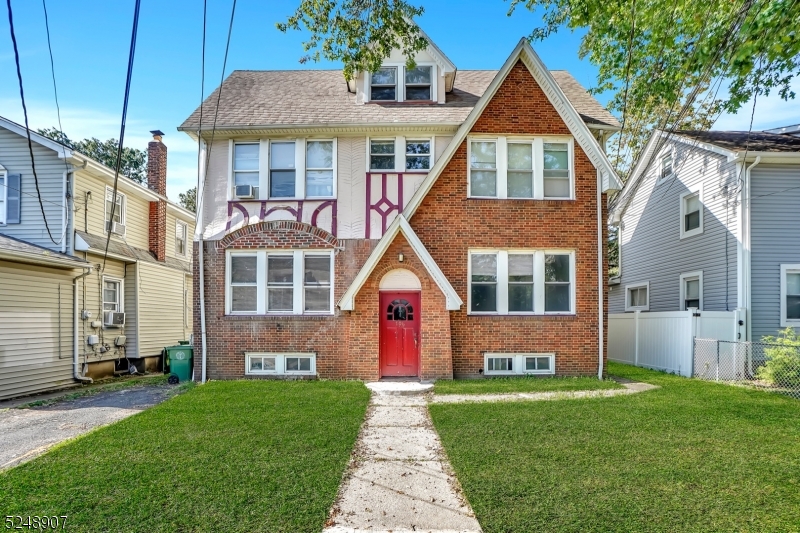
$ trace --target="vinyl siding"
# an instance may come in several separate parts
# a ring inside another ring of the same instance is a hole
[[[678,142],[667,142],[655,159],[646,177],[635,194],[623,216],[621,226],[621,283],[610,290],[609,311],[615,313],[625,312],[625,285],[650,281],[650,311],[676,311],[680,309],[680,274],[703,271],[703,306],[705,310],[722,311],[737,308],[737,207],[734,200],[737,171],[734,163],[728,163],[724,156]],[[680,240],[680,196],[701,183],[703,188],[703,233]],[[661,155],[673,147],[675,151],[673,159],[676,178],[656,184]],[[725,184],[733,197],[727,201],[724,192]]]
[[[101,266],[103,262],[103,255],[88,254],[87,260],[92,263],[94,268],[91,274],[79,282],[79,310],[88,310],[93,315],[87,320],[79,320],[79,325],[82,335],[80,351],[82,364],[85,360],[89,363],[122,357],[123,353],[114,347],[114,339],[120,335],[126,335],[129,343],[131,338],[135,336],[135,331],[127,321],[135,309],[135,301],[131,301],[127,298],[128,292],[127,281],[134,270],[133,263],[127,265],[128,276],[126,276],[126,266],[123,262],[112,259],[106,261],[105,269],[101,272]],[[103,314],[101,296],[103,276],[123,280],[123,310],[126,314],[126,325],[118,328],[111,327],[91,328],[91,322],[96,320],[103,321]],[[103,353],[99,352],[99,344],[94,350],[87,343],[87,337],[94,334],[99,335],[101,343],[107,344],[111,349]]]
[[[80,270],[57,269],[0,261],[0,399],[30,394],[52,389],[74,385],[72,377],[72,278],[80,274]]]
[[[33,142],[33,149],[37,176],[47,222],[56,244],[51,240],[46,229],[37,195],[27,138],[0,127],[0,165],[4,166],[10,175],[17,174],[21,176],[21,197],[20,224],[0,225],[0,232],[7,235],[58,251],[62,251],[62,242],[64,231],[64,222],[68,212],[64,192],[64,174],[67,170],[63,159],[59,159],[56,152]]]
[[[138,330],[137,326],[138,318],[138,293],[137,289],[139,285],[138,280],[138,264],[128,264],[125,270],[124,287],[126,319],[125,329],[126,339],[125,353],[130,358],[138,357]]]
[[[75,201],[76,209],[75,216],[77,228],[94,235],[105,236],[105,193],[107,184],[102,180],[80,170],[75,172],[76,177],[75,190]],[[122,237],[112,233],[112,240],[124,242],[131,246],[147,250],[149,246],[149,200],[119,190],[125,197],[125,214],[124,223],[126,227],[126,235]],[[91,191],[91,197],[87,200],[86,191]],[[84,214],[84,207],[88,210]]]
[[[800,167],[760,164],[751,171],[751,304],[752,340],[758,340],[765,335],[775,335],[780,328],[780,264],[800,264],[800,178]]]
[[[194,220],[187,220],[176,216],[171,209],[168,208],[167,213],[166,238],[166,255],[169,257],[174,257],[188,263],[191,259],[192,243],[195,225]],[[179,220],[186,225],[186,252],[183,256],[176,253],[176,225]]]
[[[185,272],[147,263],[139,263],[139,335],[139,357],[158,356],[164,347],[174,345],[187,337],[189,330],[185,325],[184,292],[186,281]]]

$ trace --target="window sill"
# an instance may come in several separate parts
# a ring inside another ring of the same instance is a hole
[[[703,230],[697,231],[693,230],[693,231],[681,233],[680,238],[680,240],[682,240],[693,237],[698,235],[702,235],[703,234]]]
[[[468,312],[467,315],[471,317],[481,318],[484,317],[494,318],[511,319],[527,318],[536,319],[572,319],[577,318],[578,315],[574,313],[549,313],[545,314],[523,313],[510,313],[506,314],[490,313],[484,313]]]
[[[233,314],[221,315],[219,319],[229,321],[277,321],[289,319],[292,320],[323,320],[337,317],[334,313],[329,313],[323,314],[305,314],[301,315],[287,314]]]

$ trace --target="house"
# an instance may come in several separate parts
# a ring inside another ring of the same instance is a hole
[[[459,71],[433,42],[415,57],[416,67],[409,68],[400,52],[393,52],[378,72],[360,74],[346,84],[340,71],[234,71],[204,103],[202,125],[199,108],[178,128],[196,139],[201,136],[208,164],[198,217],[203,246],[195,248],[195,308],[206,312],[195,314],[195,354],[202,354],[202,337],[206,339],[206,357],[195,357],[195,377],[218,379],[293,375],[373,380],[385,377],[431,379],[502,374],[596,374],[603,371],[606,264],[604,252],[606,193],[621,186],[604,153],[605,138],[619,129],[618,122],[565,71],[548,71],[529,44],[522,39],[499,71]],[[199,295],[201,259],[204,299]]]
[[[159,359],[162,348],[190,337],[192,324],[190,236],[194,231],[194,214],[166,199],[166,147],[157,136],[148,146],[148,188],[120,175],[113,222],[110,209],[113,199],[114,170],[43,136],[31,132],[36,174],[34,179],[25,127],[0,117],[0,399],[50,390],[129,370],[130,363],[140,371],[160,369]]]
[[[742,311],[747,318],[738,338],[756,341],[787,326],[800,326],[800,200],[800,125],[761,132],[733,131],[680,131],[669,134],[661,131],[654,132],[612,210],[610,221],[619,226],[620,274],[610,287],[609,308],[612,313],[635,311],[676,311],[695,308],[701,311]]]

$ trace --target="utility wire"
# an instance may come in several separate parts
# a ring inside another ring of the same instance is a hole
[[[38,177],[35,166],[35,162],[29,125],[27,109],[25,101],[18,49],[14,28],[11,0],[7,0],[7,5],[10,33],[13,45],[17,75],[19,83],[20,96],[24,115],[28,146],[34,178],[35,186],[41,212],[48,235],[51,241],[56,245],[60,244],[60,241],[56,241],[53,236],[46,217],[44,206],[39,186]]]
[[[140,8],[141,0],[136,0],[134,12],[128,63],[125,92],[120,131],[115,172],[113,192],[109,220],[109,227],[107,228],[107,237],[103,259],[102,271],[105,268],[111,236],[111,225],[114,219],[114,213],[116,206],[119,174],[122,162],[122,155],[128,104],[132,75],[133,64],[134,60]]]

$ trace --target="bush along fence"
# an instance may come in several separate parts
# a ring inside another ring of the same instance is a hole
[[[694,338],[693,361],[693,376],[702,379],[731,382],[737,382],[762,389],[781,393],[800,399],[800,335],[791,328],[786,328],[777,336],[763,337],[761,342],[740,342],[700,338]]]

